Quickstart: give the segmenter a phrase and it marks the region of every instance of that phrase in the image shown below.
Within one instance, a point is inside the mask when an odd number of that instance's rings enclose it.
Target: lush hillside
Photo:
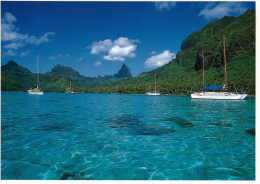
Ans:
[[[88,77],[81,75],[75,70],[70,67],[59,65],[55,66],[51,71],[40,75],[40,88],[47,92],[65,92],[67,89],[70,82],[72,83],[72,90],[78,92],[85,92],[87,88],[92,88],[99,85],[102,85],[114,82],[131,77],[131,71],[124,63],[121,69],[113,75],[107,75],[103,77],[99,76],[100,77]],[[31,73],[28,69],[20,66],[13,61],[9,61],[7,64],[2,66],[1,77],[1,83],[2,91],[25,91],[31,86],[36,85],[36,74]]]
[[[34,85],[34,84],[36,81],[36,75],[32,73],[27,69],[18,65],[18,64],[11,60],[6,65],[2,66],[1,77],[1,90],[4,91],[23,91],[24,89],[28,89],[29,86]]]
[[[228,80],[228,84],[230,91],[245,91],[252,95],[255,94],[255,11],[247,11],[238,18],[232,17],[224,17],[207,25],[200,30],[190,35],[183,41],[180,52],[178,52],[176,58],[171,61],[167,64],[153,71],[141,73],[138,77],[132,78],[130,69],[124,64],[118,72],[113,75],[90,77],[83,76],[73,69],[69,67],[58,65],[52,69],[52,71],[40,76],[41,80],[41,87],[44,91],[63,92],[67,89],[69,82],[72,82],[72,90],[80,92],[103,93],[136,93],[143,94],[148,91],[153,90],[154,84],[154,76],[157,75],[157,87],[163,94],[187,94],[194,90],[194,88],[201,85],[202,77],[202,47],[204,51],[205,61],[205,85],[210,84],[223,85],[224,81],[223,50],[223,43],[222,38],[224,34],[226,38],[226,47]],[[2,90],[11,91],[23,91],[27,90],[29,86],[36,84],[36,76],[27,69],[19,66],[13,61],[11,61],[2,67]]]
[[[222,38],[224,34],[226,38],[226,53],[228,62],[227,66],[228,78],[228,83],[230,91],[245,91],[251,94],[255,94],[255,11],[247,11],[244,14],[237,18],[233,17],[223,17],[221,20],[215,21],[207,25],[200,30],[190,35],[183,41],[181,51],[177,54],[176,59],[173,60],[166,65],[152,71],[143,73],[137,77],[111,84],[96,87],[88,90],[88,92],[93,92],[102,93],[106,92],[111,93],[144,93],[153,88],[155,73],[157,77],[157,88],[163,93],[167,94],[171,93],[173,94],[190,93],[196,87],[201,85],[202,77],[202,62],[201,51],[203,47],[205,54],[205,65],[206,69],[205,74],[205,83],[210,84],[223,85],[224,81],[223,52],[223,43]]]

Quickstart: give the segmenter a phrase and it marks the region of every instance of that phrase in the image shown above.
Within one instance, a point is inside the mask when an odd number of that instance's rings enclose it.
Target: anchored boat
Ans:
[[[224,58],[225,78],[225,82],[224,86],[218,86],[214,85],[208,86],[204,86],[204,53],[202,48],[202,58],[203,76],[202,85],[200,88],[208,90],[214,90],[223,89],[223,92],[203,92],[205,91],[199,92],[194,92],[191,96],[192,99],[204,99],[223,100],[242,100],[246,98],[247,94],[242,94],[230,92],[228,92],[227,75],[227,66],[226,62],[225,43],[225,35],[223,35],[223,48]]]
[[[64,93],[73,93],[71,94],[75,93],[72,91],[71,81],[68,87],[68,90]]]
[[[160,93],[156,91],[156,73],[155,75],[155,90],[154,91],[150,91],[145,94],[150,95],[156,96],[160,95]]]
[[[32,86],[31,89],[28,90],[28,93],[32,95],[43,95],[43,90],[42,92],[39,88],[39,55],[37,55],[37,83],[36,87],[33,88]]]

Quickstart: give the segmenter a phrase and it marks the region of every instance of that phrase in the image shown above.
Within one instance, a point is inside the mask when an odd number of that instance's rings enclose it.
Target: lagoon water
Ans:
[[[2,105],[1,126],[1,179],[31,179],[44,180],[73,179],[106,180],[255,180],[255,137],[247,133],[247,129],[255,128],[255,97],[249,97],[241,101],[193,100],[188,96],[157,96],[135,95],[85,94],[78,94],[46,93],[42,96],[33,96],[23,92],[2,92],[1,101]]]

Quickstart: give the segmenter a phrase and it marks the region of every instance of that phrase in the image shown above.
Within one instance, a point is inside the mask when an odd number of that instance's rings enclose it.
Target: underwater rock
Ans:
[[[251,135],[255,136],[255,128],[251,129],[247,129],[246,132]]]
[[[182,127],[186,128],[190,128],[196,125],[194,125],[194,124],[184,119],[178,117],[175,117],[171,118],[167,118],[162,120],[165,121],[171,121],[177,124]]]
[[[69,131],[73,129],[73,128],[72,124],[60,124],[62,123],[51,124],[45,123],[47,124],[43,124],[35,128],[34,129],[34,130],[45,131]]]
[[[80,173],[76,172],[68,172],[64,173],[61,177],[60,180],[87,180],[87,178],[84,178],[86,177],[80,175]]]
[[[175,132],[177,132],[173,129],[164,127],[146,126],[143,126],[142,128],[142,132],[139,133],[142,135],[158,135],[169,134]]]
[[[1,130],[4,130],[10,126],[8,125],[1,125]]]
[[[230,127],[234,126],[231,124],[227,124],[219,122],[214,122],[216,123],[212,123],[210,124],[216,126],[221,127]]]
[[[132,134],[141,135],[158,135],[169,134],[173,132],[175,132],[175,130],[170,128],[154,126],[146,126],[138,117],[133,115],[129,115],[125,114],[125,115],[114,117],[111,118],[107,120],[109,122],[108,126],[112,128],[116,128],[125,129],[129,131],[129,129]]]
[[[113,117],[107,120],[109,122],[109,126],[112,128],[119,128],[136,127],[140,125],[141,123],[141,122],[138,118],[137,116],[124,114],[125,115],[117,116]]]

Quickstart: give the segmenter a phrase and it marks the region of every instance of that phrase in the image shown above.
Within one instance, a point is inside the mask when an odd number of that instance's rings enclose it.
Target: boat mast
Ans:
[[[226,59],[225,44],[225,35],[223,35],[223,45],[224,59],[224,63],[225,71],[224,69],[225,73],[225,83],[223,88],[226,92],[228,90],[227,81],[227,68]]]
[[[155,75],[155,93],[156,91],[156,73]]]
[[[204,79],[204,51],[202,46],[202,66],[203,70],[202,75],[202,85],[204,85],[205,84]]]
[[[39,86],[39,55],[37,55],[37,90]]]

